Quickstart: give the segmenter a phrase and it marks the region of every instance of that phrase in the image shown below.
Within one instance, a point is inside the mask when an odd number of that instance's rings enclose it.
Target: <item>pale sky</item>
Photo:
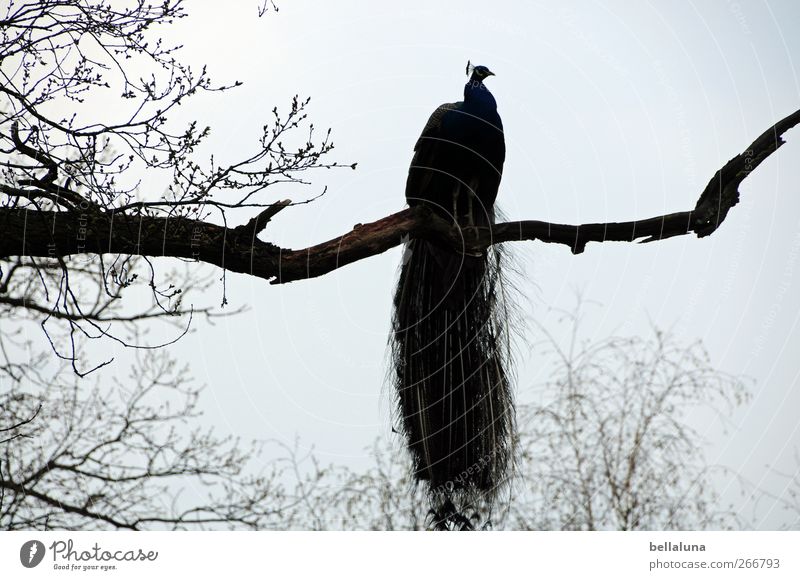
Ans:
[[[508,152],[498,202],[509,218],[571,223],[630,220],[690,209],[712,174],[771,125],[800,106],[800,85],[793,55],[800,55],[800,7],[792,0],[767,2],[541,2],[395,2],[290,0],[279,3],[280,11],[258,20],[255,3],[193,2],[188,17],[167,37],[185,44],[184,59],[207,66],[217,81],[243,80],[244,86],[229,94],[201,97],[180,113],[215,127],[207,150],[221,157],[246,151],[274,106],[286,106],[294,93],[312,97],[310,116],[318,128],[332,127],[337,161],[358,163],[358,170],[316,173],[310,194],[330,188],[317,203],[285,210],[261,238],[296,249],[340,235],[357,223],[378,219],[403,208],[405,177],[415,141],[430,112],[441,103],[461,99],[466,61],[489,66],[497,75],[488,81],[504,122]],[[715,421],[697,425],[710,442],[708,462],[723,465],[780,495],[786,482],[770,473],[766,465],[795,472],[794,450],[800,446],[797,410],[800,406],[800,266],[800,131],[788,132],[786,144],[743,183],[742,198],[719,231],[705,240],[687,236],[652,244],[590,244],[583,255],[573,256],[565,246],[528,242],[510,245],[524,267],[525,314],[561,334],[553,308],[573,308],[577,290],[596,304],[586,307],[585,337],[648,334],[651,324],[672,330],[684,341],[703,339],[717,369],[753,378],[752,399],[740,409],[725,433]],[[321,460],[359,467],[366,464],[365,449],[378,435],[389,435],[392,395],[385,380],[391,296],[401,255],[398,248],[316,279],[277,287],[243,275],[227,275],[229,306],[250,305],[250,313],[209,326],[202,323],[173,349],[208,386],[204,396],[207,422],[244,438],[273,438],[313,445]],[[525,348],[518,372],[518,401],[532,400],[539,395],[547,362],[535,348]],[[757,525],[772,529],[787,521],[778,508],[764,504]],[[275,200],[303,194],[275,189]],[[221,287],[202,299],[218,304]],[[526,336],[531,344],[540,339],[531,324]]]

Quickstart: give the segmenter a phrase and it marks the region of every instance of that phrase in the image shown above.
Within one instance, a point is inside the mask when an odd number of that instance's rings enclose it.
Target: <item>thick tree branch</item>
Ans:
[[[231,229],[211,223],[184,218],[105,213],[50,212],[0,208],[0,228],[6,233],[0,240],[0,257],[21,255],[53,258],[76,254],[116,253],[149,256],[165,256],[203,261],[231,271],[244,273],[281,283],[320,276],[346,265],[383,252],[415,237],[445,244],[457,250],[473,253],[498,243],[527,240],[566,244],[574,254],[583,252],[588,242],[621,241],[653,241],[694,232],[698,237],[708,236],[716,230],[739,199],[738,187],[751,172],[784,143],[781,135],[800,122],[800,109],[761,134],[743,153],[732,159],[716,172],[700,196],[694,210],[627,222],[569,225],[530,220],[497,224],[491,228],[463,229],[452,225],[424,206],[412,207],[371,223],[356,225],[353,230],[339,237],[305,249],[290,250],[254,238],[287,203],[281,202],[270,207],[244,225]]]

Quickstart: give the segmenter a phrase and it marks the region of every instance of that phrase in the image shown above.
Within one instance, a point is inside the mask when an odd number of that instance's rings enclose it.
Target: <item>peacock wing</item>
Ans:
[[[422,200],[428,200],[431,181],[440,167],[441,142],[447,138],[443,133],[442,122],[446,114],[460,109],[464,102],[445,103],[441,105],[432,113],[414,147],[415,152],[410,165],[405,191],[407,202],[412,205]]]

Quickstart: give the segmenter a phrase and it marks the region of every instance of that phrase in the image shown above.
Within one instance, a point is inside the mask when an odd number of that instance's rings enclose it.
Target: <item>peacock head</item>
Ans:
[[[466,72],[468,74],[472,73],[470,80],[475,81],[482,81],[489,76],[493,76],[495,74],[490,71],[488,67],[481,65],[476,66],[471,64],[468,60]]]

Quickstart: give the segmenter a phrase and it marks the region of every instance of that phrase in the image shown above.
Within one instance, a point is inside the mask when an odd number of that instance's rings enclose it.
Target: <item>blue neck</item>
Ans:
[[[495,99],[491,93],[482,82],[474,76],[467,82],[464,88],[464,104],[472,108],[486,110],[496,110],[497,106]]]

